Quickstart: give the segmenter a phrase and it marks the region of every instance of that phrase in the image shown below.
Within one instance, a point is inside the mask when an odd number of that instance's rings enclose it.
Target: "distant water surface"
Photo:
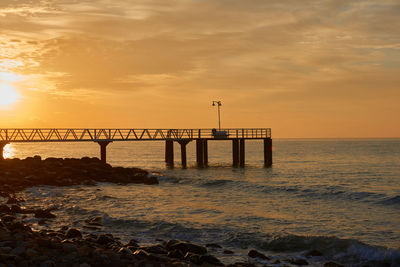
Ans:
[[[40,187],[27,190],[26,195],[28,202],[57,207],[57,220],[62,224],[74,222],[77,227],[82,226],[82,220],[92,216],[104,216],[106,230],[126,240],[134,237],[145,243],[151,243],[157,238],[165,239],[178,238],[203,243],[216,242],[236,252],[235,256],[222,259],[229,261],[239,258],[251,247],[270,253],[287,254],[313,248],[321,249],[327,258],[360,265],[364,262],[373,260],[391,263],[394,267],[400,260],[400,139],[308,140],[274,140],[274,163],[272,168],[263,168],[263,147],[260,141],[246,141],[246,169],[232,168],[231,143],[227,141],[209,142],[209,168],[199,170],[195,166],[195,147],[192,141],[188,146],[189,169],[180,169],[180,148],[175,146],[175,169],[171,170],[164,166],[164,142],[115,142],[108,146],[108,162],[113,165],[141,167],[160,174],[160,186],[101,184],[97,186],[81,186],[61,188]],[[12,144],[6,148],[6,156],[23,158],[37,154],[43,157],[68,157],[99,156],[99,145],[92,143],[67,143],[63,144]]]

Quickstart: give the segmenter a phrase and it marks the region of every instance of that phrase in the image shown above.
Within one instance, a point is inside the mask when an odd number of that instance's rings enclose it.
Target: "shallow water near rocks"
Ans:
[[[233,256],[223,255],[221,249],[216,249],[212,252],[226,263],[244,259],[248,250],[254,248],[267,254],[290,258],[310,249],[317,249],[324,253],[324,257],[310,259],[316,265],[329,259],[357,266],[370,261],[385,262],[397,267],[400,261],[400,139],[366,140],[274,140],[274,163],[272,168],[263,168],[263,149],[261,141],[246,142],[246,169],[231,168],[231,143],[227,141],[209,142],[209,168],[199,170],[195,166],[195,148],[193,143],[188,145],[189,168],[182,170],[179,163],[179,146],[175,146],[175,169],[166,169],[164,161],[164,142],[116,142],[108,146],[108,162],[114,166],[139,167],[158,173],[160,182],[158,186],[101,184],[96,186],[52,187],[36,187],[25,191],[26,206],[40,205],[58,208],[53,212],[58,216],[55,220],[59,225],[73,224],[87,232],[110,232],[124,241],[134,238],[143,243],[154,243],[156,239],[182,239],[201,244],[216,243],[235,252]],[[95,143],[76,144],[12,144],[6,148],[6,156],[23,158],[37,154],[43,157],[71,157],[98,156],[99,148]],[[85,219],[102,216],[104,226],[97,230],[83,228]]]

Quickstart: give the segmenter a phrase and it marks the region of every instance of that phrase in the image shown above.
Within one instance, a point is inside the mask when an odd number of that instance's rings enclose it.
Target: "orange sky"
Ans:
[[[272,127],[273,137],[400,137],[400,2],[396,0],[267,0],[148,0],[144,1],[98,0],[17,0],[0,0],[0,127],[61,127],[208,128],[217,126],[217,110],[210,105],[212,100],[222,100],[222,127]],[[12,104],[7,103],[10,92],[19,94],[18,101]]]

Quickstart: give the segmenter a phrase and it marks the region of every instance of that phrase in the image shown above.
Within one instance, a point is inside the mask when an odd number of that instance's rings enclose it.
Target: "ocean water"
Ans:
[[[229,141],[209,142],[209,168],[199,169],[195,167],[195,146],[192,141],[188,146],[188,169],[180,169],[179,146],[175,145],[175,169],[167,169],[164,162],[164,142],[126,142],[110,144],[107,149],[108,162],[114,166],[141,167],[159,175],[160,184],[156,186],[101,184],[94,186],[78,186],[61,188],[47,187],[35,187],[25,191],[28,206],[38,205],[58,208],[54,212],[59,216],[55,219],[60,225],[73,224],[80,229],[85,219],[95,216],[104,217],[104,227],[101,231],[109,232],[125,241],[134,238],[143,243],[154,243],[156,239],[166,240],[174,238],[192,241],[200,244],[217,243],[235,252],[233,256],[224,255],[218,250],[212,252],[226,263],[244,259],[248,250],[253,248],[270,255],[289,258],[300,255],[309,249],[319,249],[325,256],[311,259],[312,264],[318,265],[327,260],[333,260],[355,266],[383,263],[393,266],[400,266],[400,139],[306,140],[289,139],[285,140],[274,140],[274,163],[272,168],[263,168],[263,147],[260,141],[246,141],[246,168],[232,168],[231,145]],[[99,145],[92,143],[67,143],[63,144],[11,144],[6,149],[6,156],[23,158],[37,154],[43,157],[70,157],[99,156]],[[87,232],[98,231],[81,228]]]

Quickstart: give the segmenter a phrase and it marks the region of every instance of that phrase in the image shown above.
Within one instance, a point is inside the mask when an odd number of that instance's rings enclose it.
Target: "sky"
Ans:
[[[280,138],[400,137],[400,2],[395,0],[147,0],[0,0],[0,127],[71,127],[174,128],[212,128],[218,126],[217,109],[211,105],[213,100],[221,100],[221,123],[223,128],[241,128],[245,127],[272,128],[272,136]]]

